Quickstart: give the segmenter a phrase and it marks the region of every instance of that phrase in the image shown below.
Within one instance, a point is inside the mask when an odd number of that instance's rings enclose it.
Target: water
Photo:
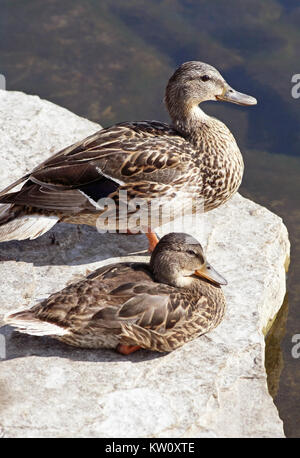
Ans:
[[[286,436],[300,438],[300,397],[298,386],[300,375],[300,360],[291,356],[292,336],[300,333],[300,316],[297,310],[300,297],[300,243],[299,239],[300,211],[298,203],[300,192],[299,176],[300,168],[300,100],[291,96],[291,79],[293,74],[300,73],[299,60],[300,38],[300,5],[298,0],[220,0],[213,2],[202,0],[136,0],[111,2],[98,0],[26,0],[0,0],[1,11],[0,22],[0,72],[6,76],[7,90],[19,90],[41,96],[105,126],[124,120],[153,119],[169,120],[162,102],[166,81],[177,65],[188,60],[203,60],[219,68],[233,87],[256,97],[260,103],[255,107],[249,108],[236,107],[229,104],[206,104],[205,110],[225,121],[237,138],[245,159],[246,169],[241,192],[281,216],[288,228],[292,245],[292,256],[288,279],[288,293],[284,306],[267,339],[267,364],[269,388],[284,424]]]

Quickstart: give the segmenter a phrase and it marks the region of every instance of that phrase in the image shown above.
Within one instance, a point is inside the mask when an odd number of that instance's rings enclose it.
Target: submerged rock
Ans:
[[[279,310],[285,294],[285,266],[290,253],[287,230],[279,217],[237,193],[227,204],[192,221],[183,229],[200,239],[211,264],[229,281],[224,290],[227,301],[227,314],[218,328],[171,353],[162,355],[147,351],[140,351],[127,357],[108,350],[84,350],[70,347],[52,339],[22,335],[5,325],[0,332],[0,426],[1,436],[12,437],[284,437],[282,422],[268,392],[264,362],[264,331]],[[133,259],[144,260],[147,241],[144,235],[132,236],[100,233],[89,227],[61,224],[34,241],[0,243],[0,321],[5,313],[32,305],[38,300],[74,281],[91,269],[113,261]],[[99,126],[47,101],[21,93],[0,91],[0,137],[1,159],[0,181],[3,188],[56,151],[98,130]],[[167,227],[160,229],[160,235],[168,231]],[[182,230],[179,224],[174,229]]]

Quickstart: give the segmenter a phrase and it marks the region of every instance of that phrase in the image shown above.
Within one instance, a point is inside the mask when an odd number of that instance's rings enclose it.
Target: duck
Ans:
[[[199,212],[207,212],[227,202],[240,186],[244,168],[243,159],[235,138],[227,127],[219,120],[206,114],[199,105],[207,100],[224,101],[242,105],[255,105],[258,101],[253,97],[239,92],[230,87],[218,70],[209,64],[197,61],[189,61],[179,66],[167,83],[164,101],[171,120],[170,124],[154,120],[121,123],[102,129],[86,138],[58,152],[0,192],[1,211],[0,216],[0,241],[35,239],[49,230],[57,223],[86,224],[97,228],[99,232],[145,233],[149,241],[149,252],[153,251],[159,239],[154,231],[163,224],[161,218],[157,216],[162,208],[170,221],[182,214],[182,207],[189,208],[190,214],[200,208]],[[23,183],[20,190],[11,192],[14,188]],[[139,213],[141,201],[143,210]],[[151,219],[148,211],[151,205]]]
[[[151,255],[149,263],[137,262],[123,262],[110,264],[99,268],[82,280],[69,285],[28,309],[9,314],[4,319],[5,323],[16,328],[20,332],[37,336],[49,336],[76,347],[97,349],[102,348],[114,349],[123,355],[127,355],[142,348],[158,352],[170,352],[182,346],[186,343],[214,329],[222,320],[225,314],[226,302],[221,286],[228,283],[209,263],[205,257],[201,244],[190,234],[172,232],[162,237]]]

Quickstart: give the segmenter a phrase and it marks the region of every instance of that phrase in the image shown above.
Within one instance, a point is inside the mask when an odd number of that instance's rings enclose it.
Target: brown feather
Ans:
[[[34,326],[34,333],[39,332],[37,320],[58,326],[58,334],[52,336],[72,345],[84,347],[115,347],[119,342],[159,351],[170,351],[182,345],[187,341],[215,327],[224,316],[225,302],[221,289],[206,282],[198,281],[191,290],[181,289],[154,281],[153,277],[148,265],[140,263],[123,263],[103,267],[94,272],[85,279],[69,286],[28,310],[8,316],[7,323],[18,326],[19,315],[21,331],[24,332],[24,323],[27,317]],[[39,333],[43,332],[42,325]]]

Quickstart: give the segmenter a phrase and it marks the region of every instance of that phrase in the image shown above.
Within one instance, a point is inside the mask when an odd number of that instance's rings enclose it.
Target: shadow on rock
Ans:
[[[118,258],[127,255],[147,255],[148,242],[144,234],[133,235],[110,233],[98,233],[96,229],[87,226],[66,224],[57,224],[53,229],[37,239],[31,240],[4,242],[0,243],[0,261],[16,261],[20,262],[31,263],[36,266],[55,265],[78,265],[87,264],[100,261],[111,258]]]
[[[13,328],[7,325],[0,328],[0,337],[4,336],[5,344],[5,351],[2,352],[2,360],[9,360],[33,356],[38,357],[57,357],[75,361],[98,362],[112,362],[129,361],[133,363],[137,363],[162,357],[168,353],[159,353],[146,350],[141,350],[129,355],[124,356],[113,350],[105,349],[83,349],[70,346],[49,337],[40,337],[23,334],[13,330]]]

